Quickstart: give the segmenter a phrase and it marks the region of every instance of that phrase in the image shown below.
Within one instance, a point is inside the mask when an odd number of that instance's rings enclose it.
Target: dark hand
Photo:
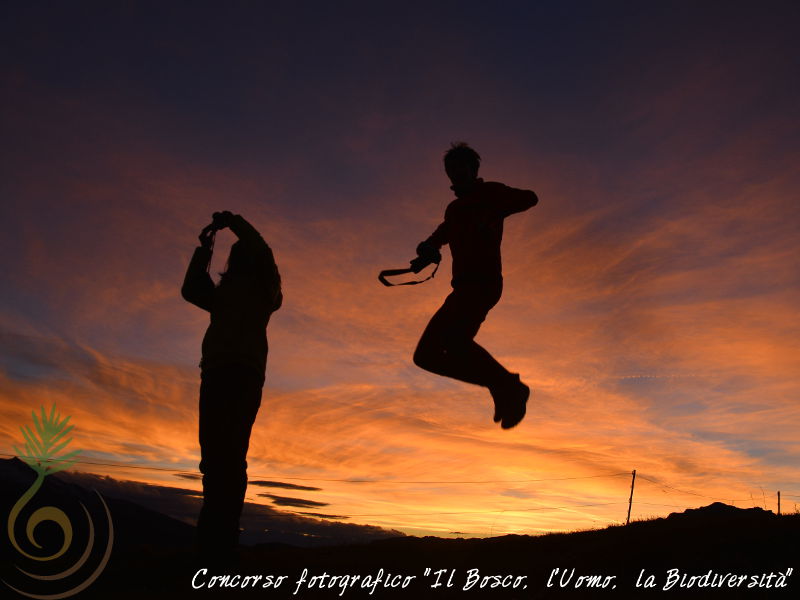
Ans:
[[[414,273],[418,273],[424,269],[428,265],[432,262],[423,257],[419,256],[411,261],[410,262],[410,268]]]
[[[438,264],[441,260],[441,254],[439,250],[433,246],[425,242],[418,244],[417,251],[418,256],[410,262],[410,267],[416,274],[430,264],[434,263]]]
[[[216,233],[217,229],[213,223],[204,228],[201,232],[199,236],[200,243],[203,248],[210,249],[213,247],[214,238]]]
[[[421,242],[417,247],[418,258],[427,260],[426,264],[435,263],[439,263],[441,260],[441,253],[436,247],[426,242]]]

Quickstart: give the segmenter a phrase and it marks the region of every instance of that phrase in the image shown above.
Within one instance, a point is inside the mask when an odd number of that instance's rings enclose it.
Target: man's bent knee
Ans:
[[[413,356],[413,361],[416,366],[429,371],[433,369],[438,361],[437,358],[443,353],[433,348],[428,345],[421,342],[416,349]]]
[[[413,361],[416,366],[426,370],[429,363],[429,358],[426,352],[420,350],[420,348],[417,348],[413,356]]]

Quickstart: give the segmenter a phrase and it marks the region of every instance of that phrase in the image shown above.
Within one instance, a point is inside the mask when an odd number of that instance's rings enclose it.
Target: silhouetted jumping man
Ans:
[[[539,203],[535,192],[512,188],[498,182],[484,182],[478,175],[480,155],[465,143],[452,144],[444,157],[444,166],[456,197],[446,208],[444,220],[428,239],[419,244],[412,267],[437,262],[440,247],[449,243],[452,257],[452,292],[431,319],[420,339],[414,355],[414,364],[431,372],[488,388],[495,403],[494,422],[501,422],[501,427],[509,430],[524,418],[530,390],[520,379],[518,374],[510,373],[473,339],[477,333],[488,312],[500,300],[503,284],[500,250],[503,230],[503,220],[510,215],[529,209]]]
[[[182,298],[210,313],[210,324],[202,341],[201,378],[199,401],[199,439],[201,450],[200,470],[203,474],[203,503],[197,526],[199,552],[207,556],[230,557],[238,543],[240,518],[247,486],[246,459],[252,427],[260,406],[268,351],[266,328],[272,313],[282,305],[281,280],[271,249],[256,229],[243,218],[226,211],[214,214],[212,223],[201,231],[200,240],[189,265],[182,288]],[[231,247],[226,269],[216,287],[208,273],[216,230],[228,227],[239,238]]]

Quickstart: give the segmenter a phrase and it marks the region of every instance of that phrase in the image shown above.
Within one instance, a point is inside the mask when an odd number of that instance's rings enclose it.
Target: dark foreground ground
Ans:
[[[193,556],[191,550],[148,544],[116,551],[98,580],[80,598],[200,598],[204,597],[323,598],[451,598],[455,597],[508,598],[746,598],[799,597],[800,578],[800,515],[778,517],[759,509],[743,510],[716,504],[687,514],[596,531],[535,537],[511,536],[483,539],[395,538],[358,545],[312,548],[279,545],[244,547],[236,565],[216,566]],[[719,578],[728,574],[749,576],[739,587],[698,587],[702,583],[712,583],[715,573]],[[689,589],[677,583],[665,590],[671,572],[693,577],[709,574]],[[213,575],[240,575],[237,587],[220,587]],[[243,590],[241,580],[248,575],[262,577]],[[606,587],[589,587],[586,575],[602,576],[592,582]],[[273,576],[273,587],[264,588],[268,576]],[[353,587],[341,587],[361,575]],[[643,587],[649,575],[654,588]],[[278,576],[287,576],[275,587]],[[503,576],[484,580],[483,576]]]
[[[245,549],[237,566],[217,569],[189,557],[152,548],[135,556],[117,558],[101,587],[121,598],[155,597],[164,598],[216,596],[286,598],[367,598],[372,597],[415,598],[489,597],[504,598],[685,598],[749,598],[798,597],[800,588],[800,516],[777,516],[758,509],[744,510],[714,505],[686,514],[597,531],[535,537],[513,536],[486,539],[448,540],[436,538],[397,538],[360,545],[307,549],[292,547],[253,547]],[[740,587],[698,587],[686,588],[677,583],[665,590],[670,573],[702,576],[710,572],[720,577],[730,574],[749,576]],[[263,588],[266,576],[252,589],[209,587],[213,575],[225,574],[288,576],[277,588]],[[369,576],[384,575],[376,587],[360,587],[363,579],[354,587],[343,589],[344,578],[317,580],[311,589],[309,580],[322,574]],[[605,587],[591,589],[581,575],[601,575],[594,583]],[[478,581],[468,589],[463,589],[476,575],[504,577]],[[650,574],[654,588],[643,587]],[[306,582],[296,585],[306,568]],[[444,569],[438,586],[436,572]],[[768,575],[789,574],[784,579]],[[386,587],[386,581],[399,587]]]
[[[87,589],[72,597],[114,599],[235,597],[288,598],[407,598],[411,600],[462,597],[535,599],[540,598],[797,598],[800,593],[800,515],[779,516],[760,509],[742,509],[716,504],[663,518],[593,531],[532,537],[510,536],[482,539],[454,539],[398,537],[362,543],[310,548],[279,544],[242,547],[237,563],[221,565],[197,558],[192,552],[193,527],[121,499],[107,499],[114,523],[114,541],[107,565]],[[32,578],[18,570],[40,575],[47,565],[19,557],[7,539],[6,514],[20,494],[12,488],[10,475],[0,490],[3,546],[0,556],[0,599],[25,597],[9,589],[10,584],[42,598],[58,598],[58,590],[85,580],[98,564],[108,532],[100,519],[96,519],[95,549],[81,569],[58,581]],[[37,526],[35,539],[45,548],[59,548],[64,536],[50,523]],[[69,492],[98,515],[96,498],[73,486]],[[63,487],[54,476],[49,488],[63,500]],[[229,575],[227,588],[214,576]],[[76,563],[75,557],[64,561],[65,568]],[[49,497],[43,492],[41,499],[45,504]]]

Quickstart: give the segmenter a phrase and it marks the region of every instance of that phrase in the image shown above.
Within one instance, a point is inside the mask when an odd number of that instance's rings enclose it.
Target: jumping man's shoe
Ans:
[[[489,389],[495,402],[495,407],[494,422],[501,422],[502,429],[509,429],[514,427],[521,422],[526,413],[526,404],[530,394],[530,390],[528,386],[521,382],[518,374],[513,374],[508,381],[498,386]]]
[[[507,386],[501,384],[496,386],[488,387],[493,400],[494,406],[493,422],[498,423],[501,421],[505,406],[505,401],[504,397],[507,392],[506,389]]]
[[[526,414],[526,406],[530,393],[530,388],[522,382],[520,382],[513,398],[505,410],[501,422],[502,429],[510,429],[514,427],[522,421]]]

